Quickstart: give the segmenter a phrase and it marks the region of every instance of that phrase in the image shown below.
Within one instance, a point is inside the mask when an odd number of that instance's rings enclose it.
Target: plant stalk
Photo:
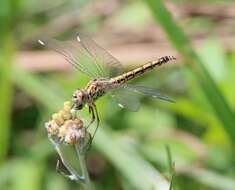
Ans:
[[[88,171],[86,161],[86,151],[81,150],[81,148],[78,143],[77,145],[76,143],[75,147],[77,154],[78,155],[81,169],[82,175],[84,177],[84,181],[83,186],[85,190],[91,190],[92,188],[92,187]]]

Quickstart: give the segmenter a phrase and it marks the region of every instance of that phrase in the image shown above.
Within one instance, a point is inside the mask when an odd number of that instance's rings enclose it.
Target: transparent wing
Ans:
[[[174,100],[166,96],[160,94],[159,92],[152,88],[145,86],[136,85],[126,84],[119,84],[112,92],[112,96],[113,98],[121,108],[124,108],[129,110],[130,111],[138,111],[140,107],[140,97],[138,97],[138,93],[144,94],[144,95],[159,99],[173,103],[175,102]]]
[[[140,102],[138,96],[135,95],[137,94],[133,92],[128,89],[123,88],[119,88],[112,91],[112,97],[119,106],[119,107],[124,108],[130,111],[132,111],[134,112],[139,110],[140,106]]]
[[[106,71],[108,75],[107,77],[112,77],[122,73],[124,69],[123,70],[123,66],[120,61],[113,56],[107,51],[103,48],[97,44],[97,43],[87,36],[83,34],[78,34],[77,36],[78,42],[80,39],[80,42],[85,49],[92,55],[96,63],[102,66],[105,71],[106,69]]]
[[[138,85],[124,84],[119,87],[121,87],[135,92],[139,92],[147,96],[154,97],[152,98],[157,98],[162,100],[174,103],[175,101],[172,99],[159,93],[157,90],[150,87]]]
[[[91,77],[91,78],[95,78],[97,74],[89,70],[91,69],[87,67],[89,66],[83,66],[85,65],[81,62],[89,58],[90,57],[86,54],[88,53],[81,53],[82,49],[79,49],[75,50],[74,46],[73,48],[73,43],[69,41],[65,42],[62,42],[54,39],[43,37],[45,38],[40,39],[39,42],[41,44],[47,47],[48,48],[53,50],[59,53],[64,56],[65,59],[72,65],[81,72]]]
[[[115,74],[122,70],[122,66],[120,62],[105,50],[88,37],[84,35],[78,35],[76,41],[68,41],[62,42],[54,39],[46,38],[39,40],[41,44],[63,55],[66,60],[77,69],[82,72],[91,77],[91,78],[110,77]]]

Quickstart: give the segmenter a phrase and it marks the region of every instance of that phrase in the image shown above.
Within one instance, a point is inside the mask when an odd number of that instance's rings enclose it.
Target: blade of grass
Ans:
[[[171,177],[171,180],[169,190],[171,190],[175,189],[175,168],[174,164],[175,165],[172,159],[172,155],[171,152],[170,147],[167,143],[166,148],[167,155],[168,161],[169,169]]]
[[[10,78],[11,72],[11,65],[14,48],[13,47],[13,42],[10,38],[6,37],[6,39],[3,44],[3,47],[1,47],[0,51],[0,124],[1,122],[0,131],[0,143],[1,147],[0,154],[0,163],[3,161],[6,156],[8,148],[9,139],[10,131],[10,121],[11,113],[10,115],[11,110],[12,94],[13,90]]]
[[[12,74],[12,78],[16,85],[23,90],[28,94],[33,97],[40,103],[42,104],[50,110],[48,111],[53,111],[59,109],[63,103],[64,98],[60,97],[54,92],[51,89],[50,91],[50,87],[49,83],[47,86],[46,80],[44,81],[45,83],[39,82],[40,79],[34,76],[29,74],[26,72],[22,70],[17,68],[13,68]]]
[[[193,49],[188,39],[181,29],[177,25],[173,19],[168,11],[163,4],[161,0],[144,0],[149,7],[152,12],[154,17],[160,24],[169,38],[172,43],[175,47],[185,58],[188,62],[193,64],[187,64],[193,72],[195,78],[199,83],[204,94],[211,106],[214,110],[216,115],[222,124],[229,137],[231,142],[235,145],[235,129],[234,125],[235,121],[235,116],[215,82],[212,78],[207,69],[205,68],[204,63]]]
[[[151,189],[155,189],[168,190],[170,185],[159,173],[157,170],[152,167],[150,163],[149,163],[138,153],[129,145],[124,143],[122,139],[113,137],[111,132],[107,131],[108,126],[100,128],[94,141],[95,142],[94,146],[103,154],[104,154],[109,161],[113,164],[132,185],[136,189],[144,189],[148,190]]]
[[[235,185],[235,183],[234,179],[230,176],[222,174],[219,173],[209,169],[200,168],[194,166],[193,162],[188,162],[186,158],[181,158],[181,162],[177,161],[174,162],[176,163],[174,171],[178,174],[174,176],[173,183],[176,183],[174,188],[172,189],[178,189],[179,184],[177,184],[177,180],[176,182],[177,176],[184,175],[190,176],[192,178],[200,183],[205,185],[210,189],[217,189],[230,190],[234,189]],[[168,166],[169,162],[164,154],[165,150],[163,145],[162,148],[156,147],[150,148],[153,150],[147,150],[147,149],[146,145],[142,148],[142,153],[145,155],[148,160],[151,160],[151,162],[157,165],[166,166]],[[163,154],[165,158],[161,160],[159,159],[159,155]],[[172,144],[173,146],[172,142],[170,145],[172,151]],[[175,158],[175,153],[174,156]]]
[[[44,169],[43,165],[38,162],[39,163],[32,162],[32,160],[26,159],[13,159],[15,160],[10,160],[3,165],[4,166],[0,168],[0,185],[1,189],[21,190],[32,189],[37,190],[42,189],[42,180],[43,176],[42,173]],[[10,186],[8,185],[11,184]]]
[[[182,171],[182,173],[192,177],[199,182],[208,186],[214,189],[233,190],[235,186],[235,182],[233,178],[219,174],[215,173],[212,171],[194,167],[195,168],[189,168]],[[186,166],[185,168],[187,168]]]

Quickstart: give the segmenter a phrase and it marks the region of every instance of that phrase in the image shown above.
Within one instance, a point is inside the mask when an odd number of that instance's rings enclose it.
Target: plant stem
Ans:
[[[92,188],[92,187],[88,171],[86,161],[86,150],[85,152],[80,150],[80,148],[79,144],[76,144],[75,147],[77,154],[78,155],[81,169],[82,175],[84,177],[84,181],[83,185],[85,190],[91,190]]]

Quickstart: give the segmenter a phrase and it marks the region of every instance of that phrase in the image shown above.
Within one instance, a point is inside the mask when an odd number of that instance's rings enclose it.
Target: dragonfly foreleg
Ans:
[[[95,118],[97,122],[96,127],[94,131],[92,136],[91,137],[90,144],[91,144],[97,131],[100,121],[98,112],[95,104],[91,104],[93,105],[89,106],[89,114],[90,112],[92,116],[91,116],[92,118],[87,128],[95,121]]]
[[[97,131],[100,121],[99,116],[96,105],[94,103],[95,118],[96,116],[97,122],[96,127],[94,132],[92,136],[92,141]]]
[[[91,119],[87,127],[88,128],[89,128],[91,124],[95,121],[95,115],[94,111],[93,106],[89,106],[89,112],[91,115]]]

